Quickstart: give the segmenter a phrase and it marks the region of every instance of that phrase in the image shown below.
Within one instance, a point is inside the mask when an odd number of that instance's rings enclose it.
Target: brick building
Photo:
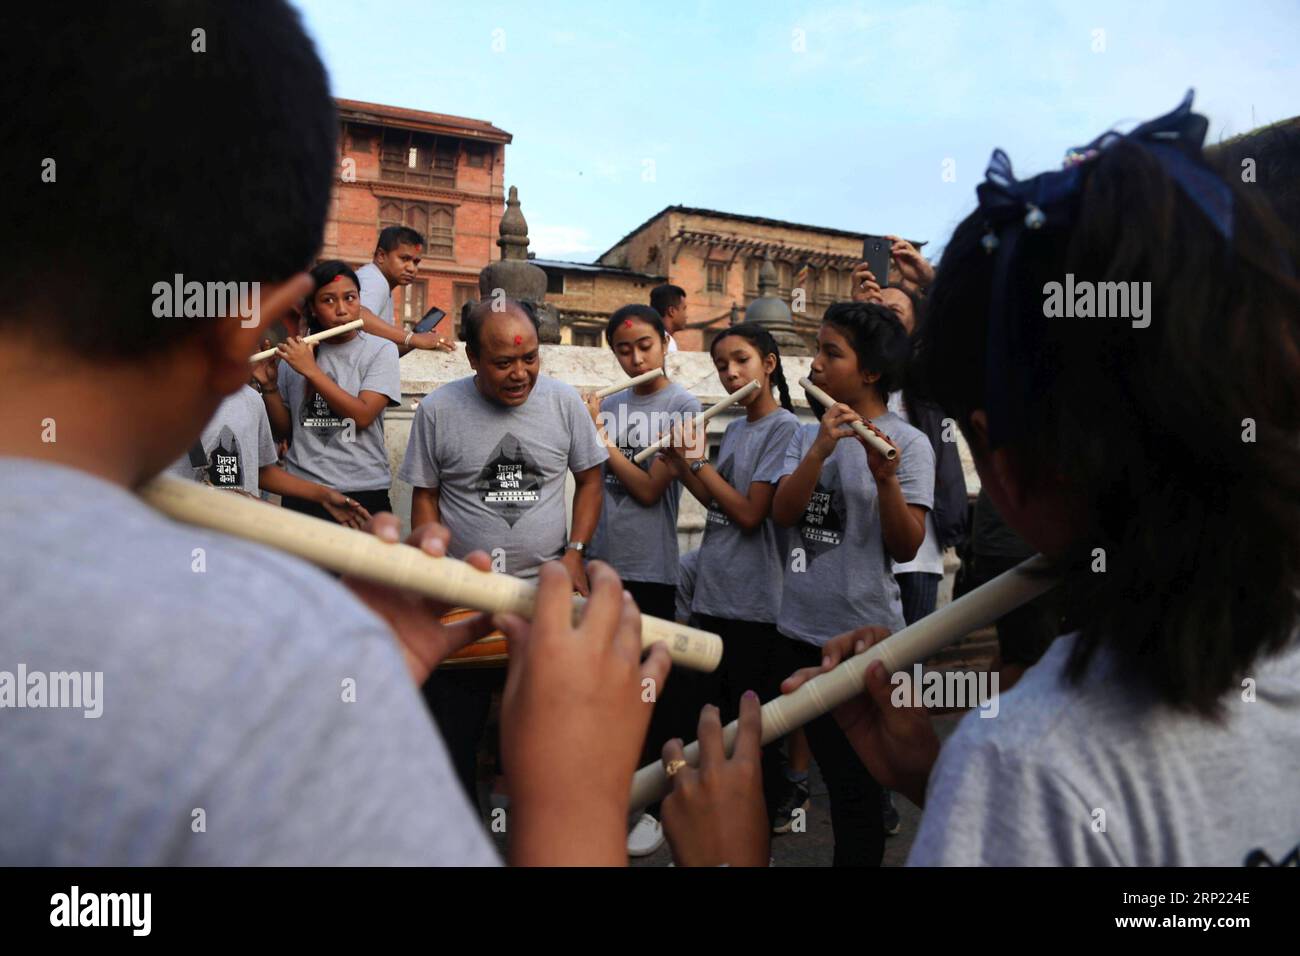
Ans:
[[[454,335],[454,321],[463,302],[478,297],[478,271],[499,256],[495,243],[504,206],[504,151],[512,135],[485,121],[342,99],[336,102],[340,119],[340,174],[331,203],[320,259],[338,258],[356,266],[371,260],[380,228],[403,223],[427,238],[418,279],[407,288],[395,290],[394,315],[402,322],[415,322],[434,305],[449,313],[437,329],[442,335]]]
[[[651,289],[667,280],[661,275],[638,272],[613,266],[569,262],[531,258],[531,262],[544,270],[548,276],[546,301],[559,311],[562,344],[585,346],[604,346],[603,333],[609,316],[621,306],[631,303],[648,304]]]
[[[602,254],[594,265],[536,261],[564,292],[547,297],[560,308],[562,322],[577,331],[575,344],[586,344],[591,330],[621,304],[647,301],[651,287],[665,281],[681,286],[688,295],[689,325],[677,338],[683,349],[704,349],[711,341],[711,333],[730,323],[734,304],[739,315],[759,295],[758,271],[765,254],[770,254],[778,275],[778,296],[791,304],[796,286],[803,288],[803,310],[795,309],[796,328],[807,338],[814,337],[825,307],[835,301],[849,298],[851,269],[860,261],[865,234],[682,206],[670,206],[651,217]]]

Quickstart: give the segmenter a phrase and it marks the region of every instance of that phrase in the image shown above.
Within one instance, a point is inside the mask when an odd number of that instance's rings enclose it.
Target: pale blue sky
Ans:
[[[537,255],[588,262],[665,205],[682,204],[853,230],[929,239],[935,253],[969,208],[993,146],[1006,148],[1020,176],[1058,165],[1063,152],[1114,125],[1127,126],[1173,108],[1191,86],[1217,140],[1300,112],[1300,2],[1093,2],[905,3],[694,2],[375,3],[358,0],[297,0],[341,97],[486,119],[515,135],[506,152],[506,184],[518,186]],[[944,160],[954,160],[955,182],[942,181]]]

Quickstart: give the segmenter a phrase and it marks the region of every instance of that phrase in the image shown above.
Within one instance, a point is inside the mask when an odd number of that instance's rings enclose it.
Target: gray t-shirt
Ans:
[[[698,571],[699,548],[696,548],[681,556],[679,562],[675,606],[675,619],[680,623],[689,623],[692,616],[691,610]]]
[[[876,482],[868,467],[866,450],[853,438],[840,440],[824,465],[804,515],[789,536],[778,630],[788,637],[820,646],[835,636],[868,624],[896,631],[905,627],[900,592],[884,542]],[[900,448],[897,476],[904,500],[910,505],[932,508],[935,470],[933,450],[926,435],[889,411],[870,420]],[[820,424],[801,425],[787,449],[781,475],[794,473],[818,435]]]
[[[625,581],[676,584],[678,555],[676,526],[682,485],[674,479],[657,502],[649,507],[639,504],[606,462],[603,468],[604,494],[601,516],[591,547],[592,556],[611,564]],[[617,444],[623,455],[629,459],[686,418],[700,414],[700,402],[679,384],[671,383],[653,394],[641,396],[629,389],[606,398],[601,405],[602,418],[607,422],[606,432]],[[654,461],[653,457],[639,467],[647,472]]]
[[[510,408],[491,403],[478,392],[473,376],[453,381],[428,394],[417,408],[399,478],[421,488],[439,488],[439,519],[452,533],[450,553],[458,559],[477,549],[504,558],[504,572],[532,578],[542,563],[562,557],[567,544],[565,474],[594,468],[608,457],[586,407],[575,388],[541,374],[524,405]]]
[[[275,464],[277,460],[276,446],[261,395],[246,385],[222,401],[192,450],[169,467],[167,472],[221,488],[242,490],[254,495],[259,495],[259,472],[261,467]]]
[[[1297,847],[1300,831],[1300,631],[1286,652],[1257,661],[1246,673],[1254,682],[1252,700],[1244,700],[1245,688],[1228,692],[1222,722],[1209,722],[1160,704],[1152,688],[1120,670],[1116,657],[1101,649],[1078,688],[1065,683],[1062,674],[1076,635],[1061,636],[1012,689],[999,697],[997,717],[981,718],[978,710],[966,715],[944,745],[930,778],[921,826],[909,856],[908,865],[1004,865],[1240,866],[1256,848],[1278,862]]]
[[[391,324],[393,323],[393,301],[390,287],[381,270],[373,262],[365,264],[356,270],[357,277],[360,282],[360,303],[381,319]]]
[[[770,623],[776,622],[781,599],[783,538],[769,517],[753,531],[743,532],[714,501],[707,510],[692,611],[726,619]],[[720,475],[743,496],[747,496],[751,482],[777,483],[781,474],[786,449],[798,426],[797,417],[780,407],[753,423],[743,416],[731,422],[724,432],[716,466]]]
[[[7,594],[0,606],[0,672],[43,672],[101,673],[93,708],[82,692],[81,707],[30,707],[0,712],[0,865],[110,866],[163,865],[487,865],[497,862],[493,847],[468,802],[392,634],[382,621],[327,575],[289,556],[163,517],[123,489],[71,468],[0,457],[0,578]]]
[[[363,430],[354,421],[340,417],[307,381],[282,360],[277,374],[282,397],[290,412],[293,434],[285,461],[288,472],[343,492],[389,489],[391,476],[384,436],[384,410]],[[390,406],[400,404],[401,393],[399,356],[395,344],[360,331],[353,340],[339,344],[323,341],[314,354],[319,367],[345,391],[354,396],[368,390],[388,397]]]

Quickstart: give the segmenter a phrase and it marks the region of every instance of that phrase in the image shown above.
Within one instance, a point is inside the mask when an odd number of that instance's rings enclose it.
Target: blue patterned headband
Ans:
[[[1120,141],[1138,145],[1149,153],[1207,217],[1228,244],[1233,239],[1233,204],[1230,186],[1204,164],[1201,151],[1208,125],[1206,117],[1192,112],[1193,91],[1189,90],[1176,110],[1141,125],[1129,133],[1106,132],[1086,146],[1068,150],[1061,170],[1045,172],[1025,181],[1016,181],[1009,158],[1000,148],[993,152],[984,181],[975,190],[988,229],[981,243],[987,253],[995,254],[987,358],[986,400],[991,443],[995,448],[1021,433],[1024,411],[1047,383],[1045,370],[1027,365],[1038,352],[1043,323],[1019,321],[1017,303],[1012,301],[1017,253],[1023,236],[1046,225],[1067,226],[1073,221],[1077,198],[1088,169],[1104,151]]]

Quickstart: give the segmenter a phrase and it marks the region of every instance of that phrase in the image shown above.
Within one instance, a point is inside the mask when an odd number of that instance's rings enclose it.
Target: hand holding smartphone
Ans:
[[[864,239],[863,254],[863,261],[868,264],[878,284],[882,289],[888,287],[892,244],[888,237],[876,236],[868,236]]]

